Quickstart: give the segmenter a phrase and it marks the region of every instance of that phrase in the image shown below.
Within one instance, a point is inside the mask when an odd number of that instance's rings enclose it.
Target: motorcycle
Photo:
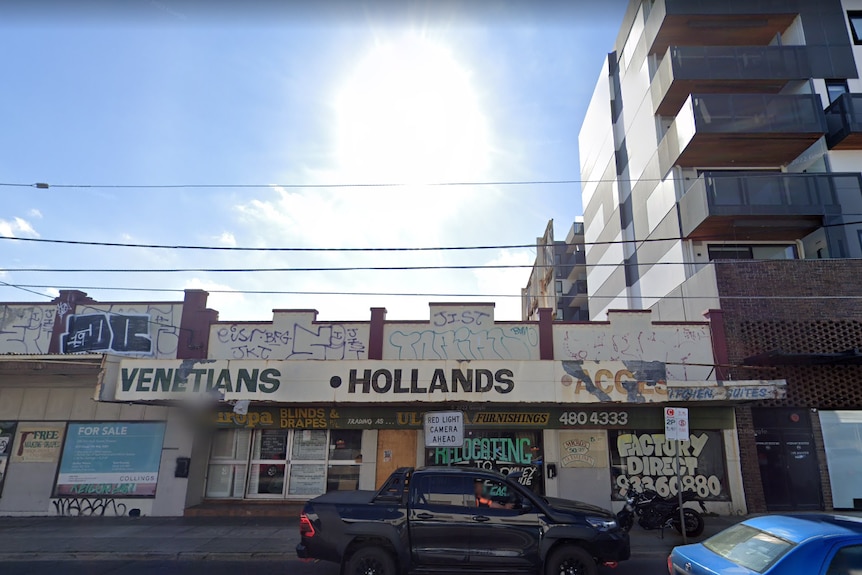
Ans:
[[[678,496],[662,497],[653,490],[645,489],[639,492],[632,491],[626,495],[626,502],[623,508],[617,515],[617,521],[621,528],[627,532],[632,528],[635,516],[642,528],[647,530],[660,529],[667,527],[673,527],[677,532],[682,533]],[[683,507],[683,513],[686,535],[690,537],[696,537],[702,534],[704,530],[704,523],[703,516],[694,509]],[[704,513],[706,513],[705,505],[692,490],[683,491],[683,505],[687,502],[697,502]]]

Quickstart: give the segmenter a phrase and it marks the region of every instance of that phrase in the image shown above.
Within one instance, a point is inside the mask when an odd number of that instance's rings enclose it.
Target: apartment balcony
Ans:
[[[842,204],[850,205],[862,201],[862,177],[857,173],[824,173],[818,174],[767,172],[705,172],[693,182],[678,203],[683,236],[690,239],[799,240],[822,226],[824,216],[840,214]]]
[[[568,254],[565,260],[565,278],[571,281],[576,281],[579,275],[586,272],[586,268],[585,251],[577,251]]]
[[[573,282],[564,299],[567,306],[572,307],[582,307],[586,305],[587,301],[587,284],[586,280],[578,280]]]
[[[650,88],[654,113],[665,116],[675,116],[690,93],[778,93],[789,81],[808,79],[811,75],[806,46],[673,46],[667,49],[661,64],[652,80]]]
[[[659,145],[659,165],[665,176],[675,164],[684,167],[724,167],[737,168],[787,165],[826,133],[826,120],[818,95],[723,94],[691,94],[686,100]]]
[[[828,130],[826,137],[828,148],[840,150],[862,150],[862,94],[845,93],[838,97],[825,111]]]
[[[584,222],[574,222],[567,234],[565,242],[570,245],[576,243],[580,240],[583,240],[584,234]]]
[[[701,46],[742,46],[767,45],[775,38],[776,34],[783,33],[793,22],[799,11],[772,0],[751,0],[743,7],[730,5],[724,2],[700,2],[689,0],[655,0],[651,7],[645,26],[645,34],[650,54],[663,53],[672,45]]]

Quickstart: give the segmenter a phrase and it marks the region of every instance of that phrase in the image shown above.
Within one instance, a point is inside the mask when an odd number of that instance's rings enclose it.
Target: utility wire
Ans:
[[[472,297],[499,298],[522,298],[520,294],[462,293],[418,292],[324,291],[280,290],[206,289],[208,293],[243,295],[293,295],[403,297]],[[35,284],[12,284],[0,281],[0,283],[8,287],[21,289],[43,297],[52,297],[26,288],[98,290],[138,292],[185,293],[183,288],[165,288],[86,286],[41,285]],[[718,296],[705,296],[687,295],[685,296],[639,296],[643,299],[685,299],[694,300],[698,299],[761,300],[831,300],[862,299],[862,295],[856,296]],[[574,299],[588,294],[548,294],[544,296],[531,295],[527,297],[544,297],[556,299]],[[603,299],[616,299],[618,295],[601,296],[593,294],[592,298]]]
[[[221,251],[258,252],[407,252],[430,251],[455,251],[521,249],[540,249],[556,247],[557,244],[543,244],[539,243],[462,246],[381,247],[334,248],[330,247],[254,247],[172,244],[153,244],[56,239],[0,236],[0,240],[23,242],[90,246],[153,249]],[[594,246],[654,242],[687,241],[685,237],[667,237],[665,238],[650,238],[627,240],[616,240],[585,242],[575,242],[566,245],[581,246]],[[825,228],[862,224],[862,220],[820,225]],[[699,241],[716,241],[722,239],[737,244],[725,238],[698,238]],[[842,216],[862,216],[862,213],[846,213]]]
[[[406,266],[354,266],[332,267],[236,268],[68,268],[2,268],[6,272],[31,273],[253,273],[276,272],[286,273],[295,272],[382,271],[415,271],[448,270],[505,269],[546,269],[560,267],[624,267],[624,263],[598,263],[594,264],[490,264],[468,265],[428,265]],[[738,259],[720,260],[716,259],[705,262],[683,262],[671,261],[641,262],[634,264],[638,267],[657,266],[702,265],[712,264],[719,265],[737,265],[741,262],[746,263],[765,263],[779,261],[774,259]],[[862,261],[862,258],[835,258],[836,261]],[[790,261],[813,261],[815,260],[802,260],[789,260]]]
[[[402,187],[414,186],[419,187],[501,186],[546,185],[564,185],[588,183],[649,182],[663,182],[674,178],[603,178],[597,179],[567,178],[555,180],[514,180],[480,181],[417,182],[332,183],[314,184],[282,183],[264,184],[260,183],[230,184],[201,183],[193,184],[52,184],[45,182],[24,183],[20,182],[0,182],[0,187],[27,187],[41,189],[57,188],[61,189],[218,189],[269,189],[273,188],[298,189],[369,188]],[[763,178],[775,178],[777,174],[798,174],[794,172],[770,172],[750,173],[743,172],[734,176],[748,179]],[[825,172],[807,175],[809,178],[818,175],[845,175],[843,172]],[[859,175],[855,173],[847,173],[847,175]],[[694,181],[694,179],[684,179],[684,181]]]
[[[17,289],[53,300],[54,296],[39,292],[27,288],[36,287],[59,289],[68,289],[64,287],[58,288],[51,286],[30,286],[15,284],[11,284],[4,281],[0,280],[0,284],[4,286]],[[193,332],[190,329],[167,323],[154,321],[147,319],[148,324],[156,325],[164,328],[169,327],[179,330]],[[93,311],[99,313],[110,313],[103,309],[82,303],[76,303],[76,307]],[[172,302],[140,302],[143,303],[157,305],[164,305]],[[102,305],[111,305],[110,301]],[[71,289],[82,289],[80,288],[68,288]],[[97,289],[95,288],[84,288],[87,289]]]

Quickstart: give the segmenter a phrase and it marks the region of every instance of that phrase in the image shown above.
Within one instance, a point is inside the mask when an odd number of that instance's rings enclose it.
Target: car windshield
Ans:
[[[729,528],[706,540],[703,544],[711,551],[745,568],[761,573],[767,569],[793,548],[795,544],[764,531],[742,524]]]

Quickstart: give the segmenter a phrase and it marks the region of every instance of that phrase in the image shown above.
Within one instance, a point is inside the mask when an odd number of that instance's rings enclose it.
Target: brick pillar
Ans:
[[[211,324],[218,321],[218,312],[206,307],[209,292],[197,289],[185,289],[182,314],[180,322],[180,333],[178,337],[177,359],[206,359],[208,354],[208,342]]]
[[[539,322],[539,338],[540,360],[554,360],[553,325],[553,310],[549,308],[538,308]]]
[[[815,452],[817,456],[820,475],[822,494],[822,499],[825,511],[831,511],[834,509],[834,503],[832,498],[831,481],[828,468],[825,446],[820,419],[819,418],[819,412],[810,413],[811,428],[815,446]]]
[[[751,406],[735,406],[735,413],[742,479],[748,513],[765,513],[767,510],[758,461]]]
[[[383,359],[384,327],[387,310],[381,307],[375,307],[371,309],[370,331],[369,336],[368,359],[379,360]]]
[[[50,302],[56,306],[56,311],[51,338],[49,345],[48,353],[53,354],[62,353],[61,346],[61,341],[62,335],[66,330],[67,320],[68,316],[76,314],[76,307],[80,304],[90,304],[97,303],[84,292],[77,290],[60,290],[60,295]]]

